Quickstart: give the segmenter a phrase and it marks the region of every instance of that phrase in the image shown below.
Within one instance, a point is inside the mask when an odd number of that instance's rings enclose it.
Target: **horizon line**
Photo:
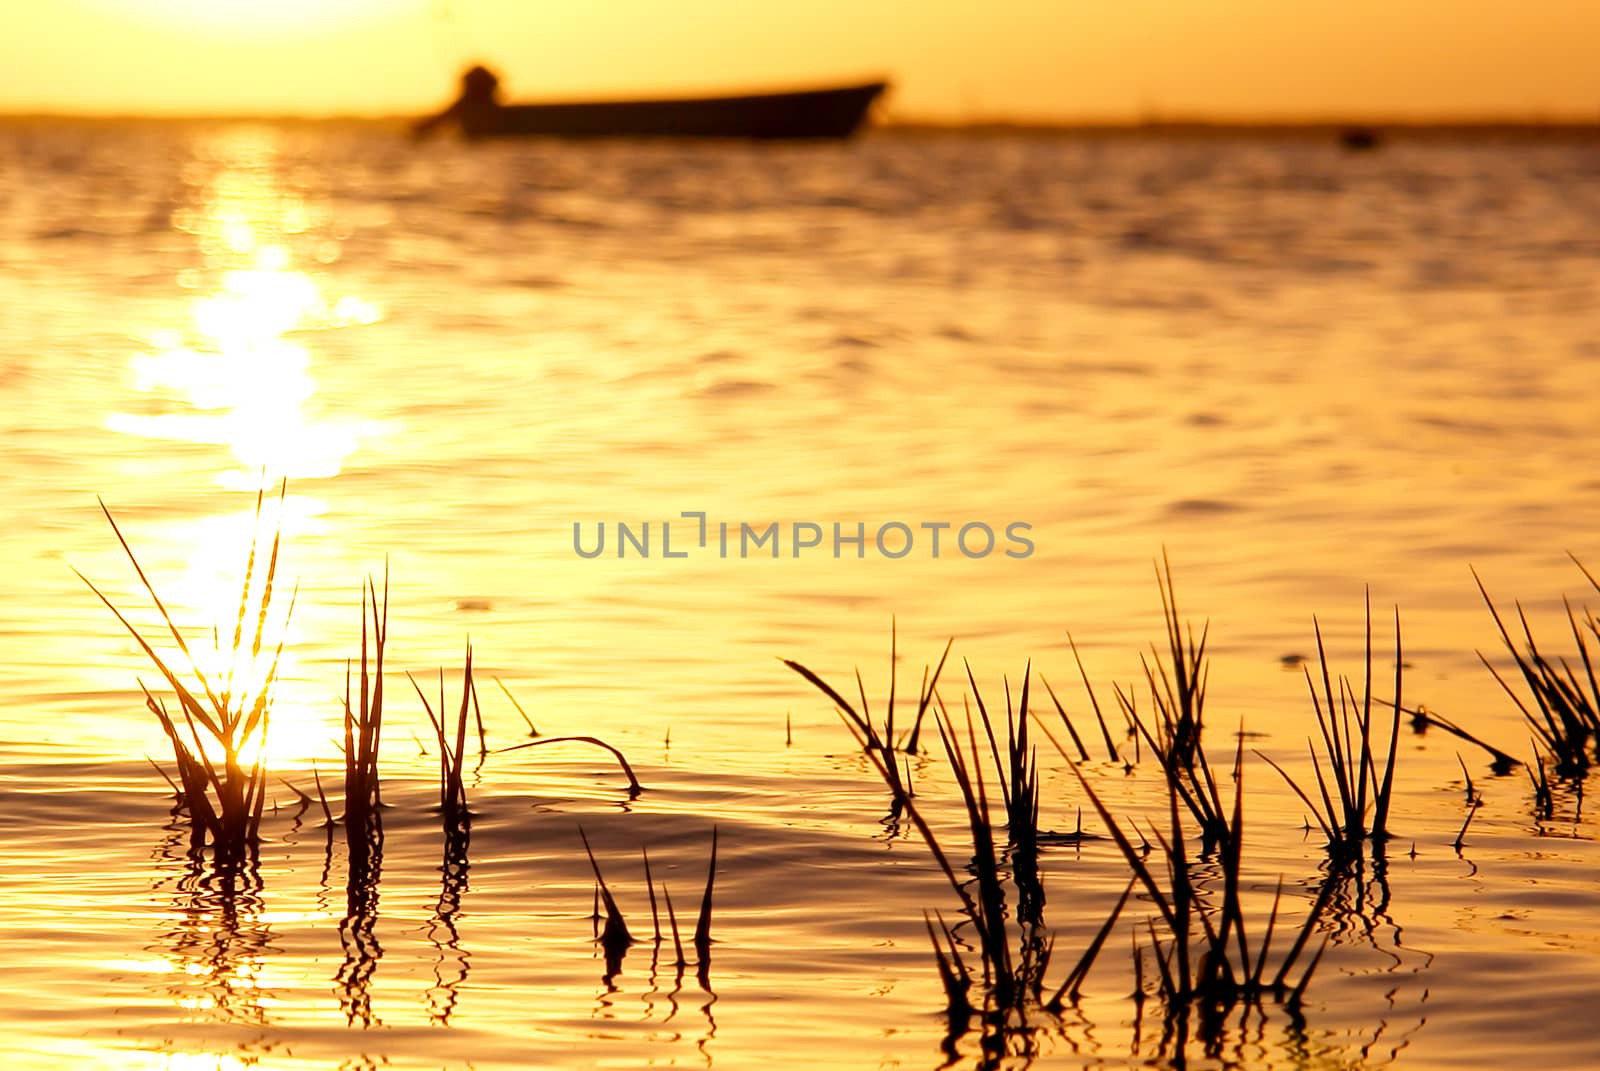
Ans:
[[[1600,112],[1483,112],[1307,114],[1303,115],[1175,112],[1157,114],[1095,114],[1055,117],[1001,114],[965,117],[908,114],[887,116],[870,123],[867,130],[1067,132],[1181,130],[1334,131],[1353,128],[1379,128],[1396,131],[1415,130],[1600,131]],[[212,112],[126,112],[62,109],[0,109],[0,122],[241,122],[319,124],[409,124],[420,113],[394,112],[302,113],[240,110]]]

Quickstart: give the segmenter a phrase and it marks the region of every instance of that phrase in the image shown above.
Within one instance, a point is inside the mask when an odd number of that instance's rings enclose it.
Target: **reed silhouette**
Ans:
[[[860,670],[856,670],[854,675],[860,710],[809,669],[794,660],[783,659],[783,664],[807,680],[833,702],[836,710],[846,719],[861,745],[884,775],[891,797],[890,824],[898,822],[904,813],[904,801],[914,795],[910,781],[909,766],[902,772],[898,753],[917,754],[925,716],[934,706],[938,684],[954,640],[948,641],[936,666],[930,671],[925,667],[911,729],[902,742],[896,731],[898,664],[897,625],[891,620],[890,677],[882,730],[875,725]]]
[[[269,620],[279,555],[281,531],[274,531],[269,553],[258,582],[258,555],[264,491],[256,496],[254,529],[248,551],[231,643],[224,651],[218,630],[212,629],[212,652],[224,665],[207,673],[149,579],[108,507],[101,501],[101,509],[178,651],[177,658],[164,657],[92,581],[77,573],[131,635],[173,692],[179,708],[176,714],[140,680],[147,707],[157,719],[172,748],[177,778],[161,772],[178,796],[190,820],[195,844],[209,844],[220,863],[242,863],[257,846],[266,785],[264,752],[285,627],[295,600],[275,627],[280,637],[276,645],[268,645]],[[280,508],[286,491],[286,482],[279,487]],[[174,666],[188,670],[184,676]]]
[[[1392,799],[1401,712],[1404,661],[1398,608],[1394,618],[1394,650],[1393,699],[1386,704],[1375,700],[1373,690],[1373,650],[1370,594],[1366,601],[1364,674],[1361,693],[1358,697],[1349,679],[1341,676],[1335,689],[1319,622],[1314,621],[1322,692],[1308,667],[1305,673],[1324,750],[1320,754],[1312,740],[1307,741],[1318,793],[1316,801],[1280,764],[1258,751],[1260,758],[1272,765],[1307,807],[1327,840],[1329,855],[1346,858],[1359,854],[1365,841],[1380,844],[1390,837],[1388,822]],[[1392,711],[1386,731],[1375,719],[1375,705],[1387,706]],[[1378,747],[1382,746],[1382,774]]]
[[[357,702],[351,704],[351,666],[347,662],[343,711],[344,801],[343,823],[352,867],[359,867],[375,848],[381,849],[382,830],[381,817],[382,800],[379,766],[384,704],[384,664],[387,639],[388,579],[386,570],[382,601],[370,577],[363,590]],[[329,811],[317,776],[317,787],[325,815]]]
[[[693,964],[700,987],[710,995],[711,936],[718,855],[719,832],[713,827],[706,879],[690,944],[695,958],[689,958],[669,891],[664,881],[657,884],[652,869],[647,845],[640,848],[651,919],[653,954],[650,974],[655,975],[657,959],[669,934],[673,951],[673,962],[680,984],[685,969]],[[604,983],[609,987],[620,972],[623,960],[631,946],[640,941],[629,927],[610,884],[606,881],[586,833],[580,825],[578,832],[595,879],[594,937],[605,959]],[[663,930],[661,916],[663,909],[667,917],[667,928]]]
[[[1550,656],[1540,649],[1521,603],[1514,604],[1522,642],[1515,639],[1479,576],[1474,571],[1474,578],[1528,695],[1527,701],[1481,651],[1479,658],[1520,711],[1534,739],[1535,760],[1541,764],[1547,756],[1558,778],[1574,777],[1581,780],[1591,765],[1600,760],[1600,683],[1588,643],[1600,640],[1600,617],[1586,606],[1575,609],[1569,600],[1563,599],[1568,627],[1576,650],[1575,656]],[[1590,585],[1600,592],[1600,581],[1575,557],[1571,557]]]
[[[418,683],[408,674],[434,730],[439,762],[439,795],[438,810],[446,831],[470,824],[465,782],[465,756],[468,720],[469,715],[478,711],[478,700],[473,675],[473,654],[470,640],[467,644],[462,676],[461,695],[453,730],[446,720],[444,673],[442,667],[438,674],[438,709],[437,713]],[[477,714],[481,725],[481,713]]]
[[[923,912],[946,1002],[947,1037],[957,1039],[970,1032],[974,1019],[981,1025],[980,1044],[1013,1053],[1012,1044],[1029,1045],[1037,1012],[1057,1013],[1075,998],[1132,892],[1131,884],[1064,978],[1052,990],[1045,981],[1055,942],[1043,923],[1044,890],[1038,870],[1038,788],[1035,757],[1027,736],[1030,669],[1026,670],[1015,708],[1007,687],[1004,758],[992,716],[969,667],[968,682],[973,697],[961,724],[937,701],[934,722],[966,815],[968,839],[956,852],[936,835],[896,768],[893,750],[883,746],[889,730],[879,736],[869,719],[814,673],[796,662],[785,662],[831,700],[893,796],[897,811],[912,823],[946,879],[958,904],[956,922],[946,922],[942,911]],[[998,832],[992,813],[990,784],[993,777],[1006,825]],[[957,934],[965,928],[974,934],[970,945]],[[964,947],[976,952],[975,964],[961,954]],[[952,859],[970,859],[968,867],[958,870]]]
[[[1226,776],[1215,771],[1203,740],[1207,628],[1187,627],[1180,615],[1166,555],[1156,567],[1168,643],[1142,662],[1155,713],[1140,714],[1128,689],[1116,692],[1136,741],[1142,739],[1159,762],[1165,818],[1144,830],[1111,812],[1085,768],[1090,753],[1053,690],[1050,695],[1070,743],[1057,738],[1031,702],[1032,664],[1025,667],[1015,699],[1006,681],[1003,708],[988,703],[969,665],[960,717],[930,688],[934,722],[966,822],[966,838],[950,844],[931,828],[898,765],[890,716],[881,728],[830,684],[798,662],[785,663],[831,701],[947,881],[956,905],[950,919],[940,910],[923,912],[945,1001],[947,1061],[959,1060],[964,1039],[975,1032],[979,1066],[1025,1065],[1041,1053],[1041,1033],[1067,1030],[1088,976],[1137,890],[1155,913],[1133,931],[1134,998],[1141,1023],[1148,1000],[1160,1004],[1161,1051],[1172,1066],[1183,1066],[1191,1037],[1214,1049],[1219,1038],[1275,1006],[1296,1023],[1328,942],[1321,933],[1330,905],[1349,884],[1348,867],[1320,883],[1300,919],[1282,938],[1283,879],[1264,918],[1246,908],[1243,728]],[[1047,982],[1057,941],[1045,918],[1045,882],[1037,859],[1042,844],[1086,842],[1081,820],[1075,834],[1061,835],[1039,829],[1040,765],[1028,728],[1033,718],[1064,761],[1131,874],[1131,881],[1065,972]],[[1380,776],[1371,744],[1370,676],[1361,715],[1347,701],[1338,730],[1347,735],[1352,720],[1368,727],[1344,772],[1361,771],[1378,816],[1361,834],[1381,845],[1393,777],[1392,742]],[[1075,644],[1072,648],[1113,762],[1130,765],[1114,743]],[[1353,753],[1341,735],[1338,756]],[[1352,781],[1352,797],[1366,798]]]

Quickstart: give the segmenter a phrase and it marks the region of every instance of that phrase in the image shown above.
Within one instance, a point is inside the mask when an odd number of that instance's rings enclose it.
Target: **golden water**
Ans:
[[[901,703],[949,636],[987,690],[1019,682],[1027,658],[1080,710],[1069,628],[1098,682],[1131,681],[1162,620],[1150,562],[1167,548],[1185,615],[1211,622],[1211,726],[1222,742],[1241,719],[1259,748],[1298,764],[1311,713],[1292,654],[1311,654],[1314,612],[1340,669],[1358,671],[1363,590],[1405,624],[1408,694],[1521,755],[1527,733],[1473,652],[1499,653],[1469,569],[1558,637],[1561,596],[1586,590],[1566,552],[1600,562],[1593,426],[1599,157],[1587,146],[1402,143],[1362,157],[1310,142],[875,137],[849,147],[412,146],[379,129],[12,127],[0,132],[0,429],[7,526],[0,597],[1,987],[8,1067],[940,1066],[943,1019],[920,911],[950,904],[915,838],[884,829],[885,794],[829,709],[777,660],[794,657],[839,680],[859,663],[875,702],[887,691],[890,621],[899,629]],[[1555,821],[1536,821],[1523,772],[1497,779],[1469,745],[1459,748],[1486,800],[1459,855],[1451,846],[1465,812],[1457,743],[1433,733],[1402,738],[1398,834],[1379,901],[1346,906],[1300,1027],[1277,1014],[1192,1065],[1569,1068],[1600,1060],[1585,1014],[1600,983],[1594,824],[1565,793]],[[276,777],[303,787],[334,768],[345,660],[358,651],[360,584],[388,566],[392,582],[386,855],[370,936],[351,922],[342,849],[275,779],[257,883],[229,890],[186,859],[166,787],[143,760],[166,747],[137,690],[155,673],[71,569],[156,624],[94,498],[102,495],[180,622],[229,629],[259,486],[285,480],[282,576],[299,582],[269,748]],[[463,889],[443,876],[425,717],[400,672],[456,671],[470,634],[493,746],[524,740],[527,728],[489,678],[503,680],[545,733],[598,732],[627,752],[649,789],[632,803],[601,758],[551,748],[490,757],[474,777],[470,866]],[[692,916],[714,825],[721,831],[714,960],[707,988],[637,946],[610,980],[592,942],[583,824],[635,927],[648,914],[636,852],[642,842]],[[1115,1066],[1165,1059],[1153,1023],[1136,1034],[1126,953],[1117,950],[1093,976],[1079,1017],[1044,1035],[1041,1064]],[[1254,758],[1247,765],[1252,883],[1304,891],[1322,857],[1291,794]],[[1046,853],[1060,949],[1086,941],[1127,878],[1113,849],[1094,843]],[[990,523],[1002,539],[989,556],[930,555],[921,523]],[[1153,807],[1159,776],[1109,765],[1092,773],[1134,815]],[[791,553],[795,525],[867,525],[868,547]],[[782,555],[718,553],[718,523],[780,526]],[[1052,760],[1045,824],[1070,829],[1082,794]],[[939,825],[958,822],[938,760],[916,774]],[[653,529],[652,555],[615,557],[616,522]],[[898,561],[878,554],[871,533],[896,521],[918,540]],[[573,524],[589,545],[600,521],[611,529],[606,556],[574,554]],[[1005,526],[1030,524],[1031,556],[1006,557]],[[663,522],[685,558],[661,557]]]

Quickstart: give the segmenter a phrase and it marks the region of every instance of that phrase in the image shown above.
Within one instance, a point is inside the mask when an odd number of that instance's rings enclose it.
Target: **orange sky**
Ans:
[[[1600,119],[1600,0],[919,0],[813,0],[777,12],[744,0],[611,0],[603,4],[540,3],[535,0],[44,0],[6,3],[0,13],[0,111],[364,113],[414,112],[440,102],[467,61],[480,58],[501,69],[511,95],[526,98],[769,86],[884,73],[895,79],[892,115],[930,118],[1131,118],[1142,114],[1250,117],[1501,115]]]

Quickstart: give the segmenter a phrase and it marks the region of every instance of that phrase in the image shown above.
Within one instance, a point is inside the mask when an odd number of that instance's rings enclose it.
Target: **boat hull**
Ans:
[[[505,105],[461,118],[463,134],[472,138],[547,136],[567,138],[640,137],[763,139],[836,139],[849,137],[861,127],[872,104],[887,86],[882,82],[852,86],[778,93],[683,99]]]

